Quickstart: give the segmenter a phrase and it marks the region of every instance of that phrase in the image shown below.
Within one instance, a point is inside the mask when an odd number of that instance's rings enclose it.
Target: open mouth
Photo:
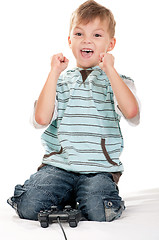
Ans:
[[[81,50],[81,55],[85,58],[89,58],[93,55],[94,51],[92,49],[88,49],[86,48]]]

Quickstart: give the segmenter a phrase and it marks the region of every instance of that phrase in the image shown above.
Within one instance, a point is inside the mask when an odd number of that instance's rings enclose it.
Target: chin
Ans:
[[[88,63],[85,63],[81,64],[76,65],[81,68],[85,69],[97,66],[99,64]]]

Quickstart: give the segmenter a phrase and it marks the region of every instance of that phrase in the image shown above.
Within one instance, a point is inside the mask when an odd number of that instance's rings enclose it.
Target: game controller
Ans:
[[[41,211],[40,212],[38,215],[38,219],[41,225],[41,227],[46,228],[48,227],[50,223],[55,223],[59,221],[62,222],[68,222],[70,227],[77,227],[78,223],[82,218],[82,216],[81,211],[76,209],[72,209],[72,207],[68,205],[69,206],[64,206],[66,207],[62,210],[57,210],[59,209],[55,206],[53,206],[52,205],[51,210],[47,210]]]

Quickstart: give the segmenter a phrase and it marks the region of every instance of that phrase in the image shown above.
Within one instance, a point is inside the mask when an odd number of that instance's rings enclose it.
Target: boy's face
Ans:
[[[77,64],[77,68],[78,67],[85,69],[91,67],[97,66],[99,63],[99,57],[100,53],[111,51],[114,48],[115,44],[115,38],[111,38],[109,33],[108,32],[107,28],[108,28],[106,20],[102,21],[98,18],[94,19],[96,20],[91,21],[87,24],[79,23],[81,24],[74,25],[68,38],[69,45],[76,59]]]

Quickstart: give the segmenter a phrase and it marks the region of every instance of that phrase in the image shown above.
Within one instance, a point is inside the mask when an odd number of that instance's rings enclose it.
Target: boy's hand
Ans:
[[[105,72],[107,72],[109,69],[114,67],[114,56],[108,53],[101,53],[99,57],[99,65],[101,69]]]
[[[67,68],[69,61],[66,57],[64,57],[62,53],[58,53],[60,54],[53,55],[51,62],[51,69],[56,72],[56,73],[61,74],[61,72],[65,70]]]

